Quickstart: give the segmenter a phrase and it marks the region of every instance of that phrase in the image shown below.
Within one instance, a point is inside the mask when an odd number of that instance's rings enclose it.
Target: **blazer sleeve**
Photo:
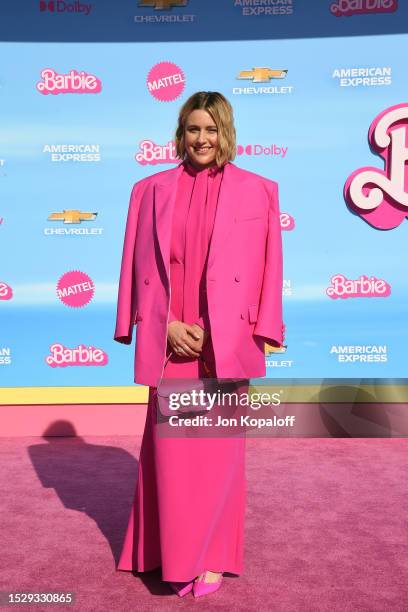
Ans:
[[[134,258],[136,234],[141,200],[141,181],[133,186],[131,194],[127,217],[124,240],[120,273],[117,302],[116,326],[114,336],[115,341],[125,344],[131,344],[132,340],[133,329],[137,312],[135,279]]]
[[[283,262],[278,187],[277,183],[273,181],[268,181],[267,188],[269,199],[268,228],[263,281],[256,325],[253,333],[258,336],[262,336],[268,344],[275,346],[281,346],[283,341],[282,300],[283,276]]]

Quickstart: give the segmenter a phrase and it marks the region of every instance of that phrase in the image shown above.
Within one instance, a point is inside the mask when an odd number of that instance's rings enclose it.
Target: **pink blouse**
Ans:
[[[183,163],[183,170],[178,181],[176,198],[173,216],[170,255],[170,273],[171,295],[169,323],[176,320],[182,321],[191,325],[195,323],[210,332],[206,291],[206,269],[208,252],[214,223],[219,192],[223,174],[223,167],[214,166],[199,171],[186,160]]]

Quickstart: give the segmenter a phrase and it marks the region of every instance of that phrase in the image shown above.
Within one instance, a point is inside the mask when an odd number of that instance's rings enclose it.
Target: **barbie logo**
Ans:
[[[60,300],[66,305],[72,307],[81,307],[89,303],[93,296],[95,287],[91,278],[86,273],[76,270],[63,274],[59,280],[57,287],[57,294]]]
[[[177,163],[175,143],[171,140],[165,145],[159,145],[150,140],[143,140],[139,145],[139,152],[134,156],[137,162],[142,165],[150,164],[153,165],[161,163]]]
[[[326,289],[326,293],[331,299],[343,298],[341,299],[356,297],[388,297],[391,293],[391,287],[385,280],[379,279],[373,276],[369,278],[362,274],[358,280],[350,280],[341,274],[336,274],[331,279],[331,285]]]
[[[52,367],[83,366],[102,366],[108,364],[108,356],[103,350],[92,346],[87,347],[81,344],[77,348],[71,349],[59,343],[54,343],[50,348],[50,354],[45,359],[47,364]]]
[[[183,92],[185,84],[185,77],[183,71],[175,64],[171,62],[160,62],[154,66],[149,72],[147,78],[147,83],[148,89],[152,96],[161,101],[173,101]]]
[[[13,294],[12,289],[7,283],[3,282],[0,281],[0,300],[9,300],[12,298]]]
[[[95,76],[82,71],[79,73],[75,70],[71,70],[67,75],[57,74],[52,68],[45,68],[41,73],[42,80],[36,84],[37,91],[45,95],[51,94],[55,95],[63,93],[100,93],[102,86],[101,81]]]
[[[387,13],[394,12],[398,9],[398,4],[397,0],[338,0],[337,2],[333,2],[330,7],[331,13],[336,16],[350,16],[355,14],[374,13]]]
[[[293,217],[287,213],[281,213],[280,216],[280,225],[282,230],[284,230],[288,231],[293,230],[295,226],[295,222]]]
[[[391,229],[400,225],[408,213],[408,149],[406,145],[408,138],[407,130],[408,126],[408,103],[403,103],[388,108],[377,116],[372,123],[369,130],[368,139],[371,147],[384,161],[384,171],[374,167],[363,167],[353,172],[346,181],[344,189],[344,196],[348,204],[357,214],[374,227],[381,229]]]

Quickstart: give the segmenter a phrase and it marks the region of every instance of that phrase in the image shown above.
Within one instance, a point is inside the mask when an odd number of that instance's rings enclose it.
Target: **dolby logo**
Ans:
[[[276,144],[271,144],[266,146],[259,144],[249,144],[245,145],[237,144],[237,154],[238,156],[242,155],[257,156],[263,155],[278,158],[285,158],[288,151],[288,147]]]
[[[89,15],[92,9],[92,4],[88,3],[82,3],[78,0],[74,2],[68,2],[64,0],[40,0],[39,5],[40,12],[63,13],[76,13],[85,15]]]

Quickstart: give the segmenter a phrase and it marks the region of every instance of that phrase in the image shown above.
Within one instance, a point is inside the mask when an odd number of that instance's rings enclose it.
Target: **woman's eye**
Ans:
[[[199,131],[198,128],[194,127],[190,127],[192,128],[187,128],[187,131],[191,132],[195,132]],[[217,133],[217,128],[209,128],[207,131],[211,133]]]

